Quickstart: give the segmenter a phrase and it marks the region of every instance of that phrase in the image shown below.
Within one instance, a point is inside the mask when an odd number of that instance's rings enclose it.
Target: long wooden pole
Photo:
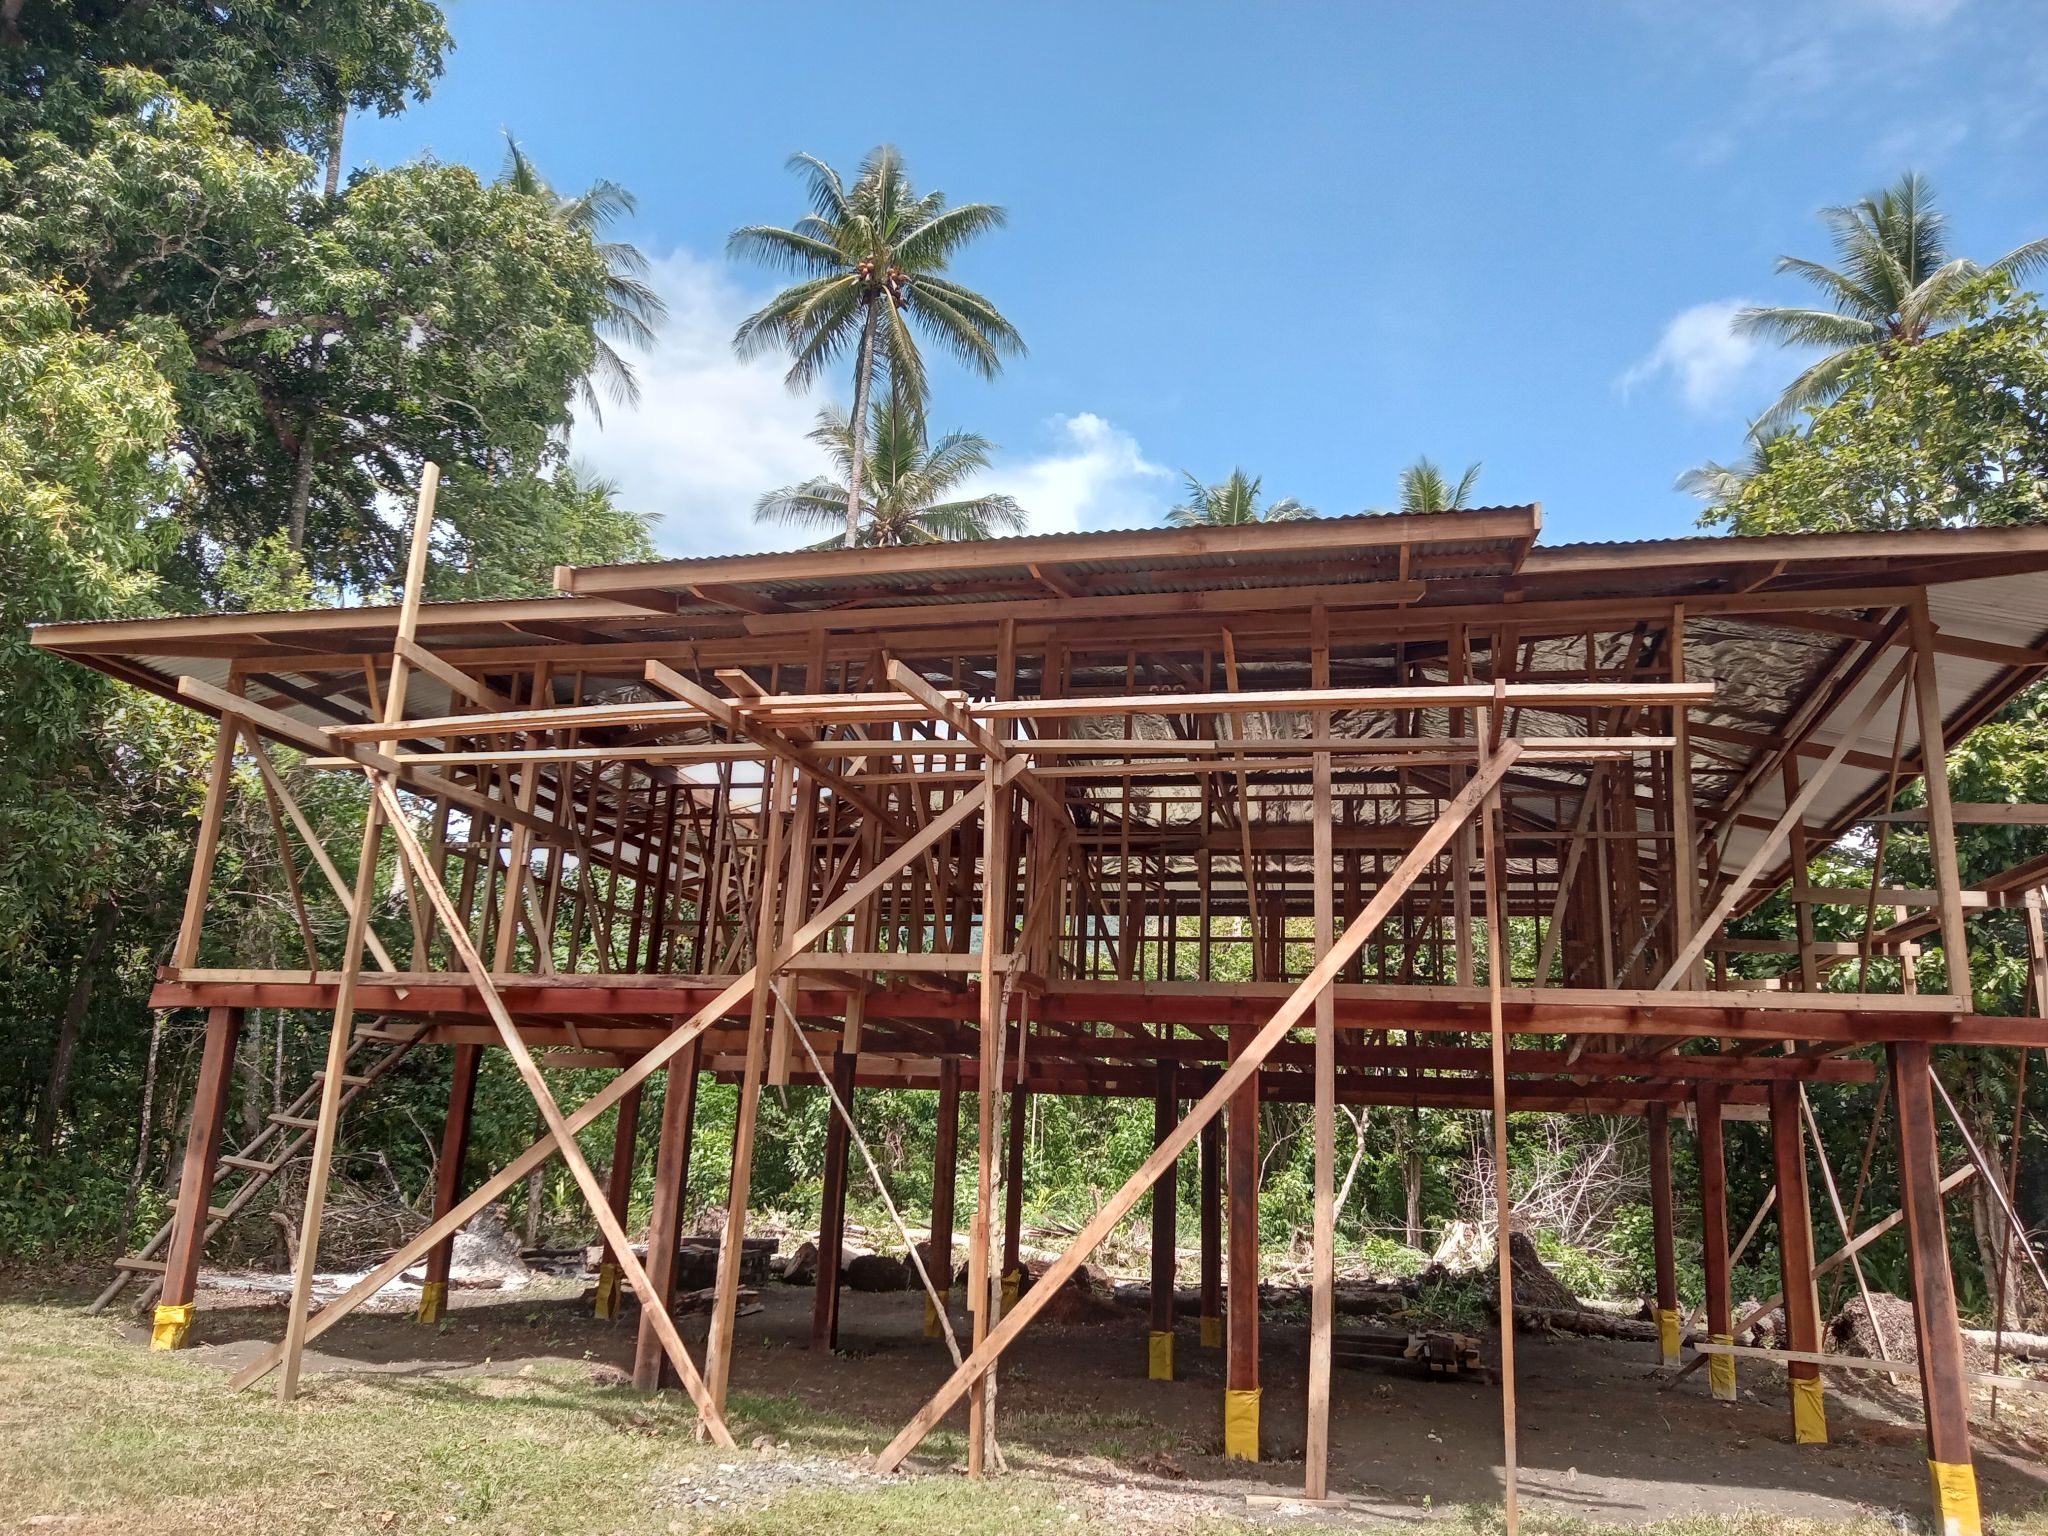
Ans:
[[[276,1393],[281,1404],[296,1394],[307,1331],[327,1187],[330,1178],[355,1012],[355,998],[375,888],[385,802],[380,795],[366,807],[353,897],[329,1037],[324,1078],[307,1181],[298,1257],[286,1327],[283,1366]],[[416,632],[440,475],[439,466],[430,462],[424,467],[409,544],[405,584],[396,631],[399,640],[410,641]],[[401,653],[394,652],[391,677],[383,702],[382,720],[389,726],[403,719],[410,667]]]
[[[1496,1215],[1496,1255],[1499,1295],[1503,1441],[1503,1493],[1506,1536],[1517,1536],[1519,1524],[1513,1286],[1514,1278],[1511,1249],[1512,1207],[1508,1161],[1506,1030],[1503,1015],[1504,973],[1510,962],[1510,942],[1500,884],[1498,771],[1488,783],[1488,771],[1514,755],[1512,742],[1484,761],[1480,777],[1472,782],[1487,785],[1480,821],[1488,954],[1490,1076],[1493,1102],[1491,1111]],[[1502,722],[1499,702],[1481,718],[1478,736],[1484,752]],[[1496,682],[1497,699],[1504,686]]]

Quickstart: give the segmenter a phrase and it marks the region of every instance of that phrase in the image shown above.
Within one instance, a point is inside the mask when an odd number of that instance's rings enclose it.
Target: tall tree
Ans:
[[[1026,516],[1008,495],[954,496],[962,484],[987,468],[994,445],[978,435],[954,431],[927,445],[920,420],[893,390],[871,422],[864,460],[871,471],[861,491],[857,544],[874,546],[984,539],[1023,530]],[[755,519],[809,528],[831,527],[842,520],[854,471],[856,440],[850,421],[836,409],[822,411],[810,438],[824,448],[836,467],[839,478],[822,477],[765,493],[756,503]],[[822,548],[844,542],[836,537],[823,541]]]
[[[1889,187],[1849,205],[1824,208],[1819,215],[1834,249],[1837,266],[1788,255],[1779,257],[1776,271],[1801,278],[1822,292],[1831,307],[1770,306],[1745,308],[1734,317],[1736,334],[1769,338],[1788,345],[1826,349],[1789,386],[1751,430],[1758,437],[1780,430],[1805,407],[1825,404],[1840,395],[1851,367],[1870,349],[1889,351],[1912,346],[1962,318],[1964,292],[1971,280],[1988,273],[2022,278],[2048,264],[2048,236],[2026,243],[1985,266],[1951,252],[1947,217],[1936,208],[1931,183],[1910,171]]]
[[[665,303],[645,280],[649,267],[645,255],[631,243],[603,238],[611,224],[634,213],[638,205],[632,193],[613,181],[601,179],[581,194],[570,198],[556,193],[508,132],[506,161],[499,180],[553,207],[556,217],[565,227],[588,235],[606,268],[604,311],[598,316],[594,366],[578,382],[578,396],[596,421],[602,421],[599,387],[615,403],[637,405],[640,398],[639,382],[630,363],[611,343],[613,339],[645,351],[668,316]]]
[[[859,543],[864,465],[872,383],[878,368],[887,367],[893,396],[920,420],[928,393],[920,334],[987,379],[999,372],[1004,359],[1026,350],[1017,330],[986,297],[945,277],[954,256],[973,239],[1006,223],[1004,209],[984,202],[949,207],[942,192],[917,194],[894,147],[883,145],[868,153],[851,188],[827,163],[802,153],[788,163],[805,181],[812,210],[791,227],[746,226],[728,239],[731,254],[760,260],[799,277],[738,327],[733,346],[743,359],[786,348],[793,358],[786,379],[792,390],[803,390],[851,349],[854,365],[851,445],[844,509],[846,546]]]
[[[1422,456],[1400,473],[1399,510],[1404,513],[1421,513],[1465,509],[1472,504],[1471,497],[1482,466],[1476,462],[1468,466],[1454,484],[1447,479],[1443,471],[1427,456]]]
[[[1169,510],[1168,522],[1175,526],[1226,525],[1281,521],[1316,516],[1315,510],[1290,497],[1269,503],[1262,502],[1262,478],[1248,476],[1242,468],[1234,468],[1227,480],[1214,484],[1205,484],[1192,474],[1184,472],[1184,501]]]

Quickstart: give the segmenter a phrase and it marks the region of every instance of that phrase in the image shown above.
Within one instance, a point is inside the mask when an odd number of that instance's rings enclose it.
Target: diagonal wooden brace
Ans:
[[[1065,1254],[1046,1272],[878,1457],[879,1470],[894,1471],[1030,1322],[1155,1183],[1314,1004],[1316,997],[1329,985],[1520,756],[1520,744],[1509,740],[1448,804],[1363,909],[1267,1023],[1201,1099],[1076,1238]]]
[[[445,1215],[428,1226],[377,1267],[307,1321],[304,1338],[309,1343],[351,1313],[554,1154],[556,1143],[552,1132],[532,1144]],[[985,786],[976,786],[806,922],[774,958],[774,968],[805,949],[915,859],[978,811],[986,796]],[[758,967],[748,967],[707,1004],[566,1117],[565,1126],[572,1135],[589,1126],[753,992]],[[229,1380],[230,1390],[243,1391],[279,1366],[285,1353],[282,1344],[272,1346]]]
[[[474,981],[504,1045],[536,1103],[558,1149],[581,1190],[624,1280],[632,1287],[686,1390],[695,1402],[709,1436],[723,1448],[735,1444],[662,1299],[633,1251],[621,1221],[611,1208],[607,1190],[596,1177],[493,982],[486,962],[475,948],[451,898],[434,872],[391,785],[379,778],[375,790],[403,856],[423,886],[458,955]]]

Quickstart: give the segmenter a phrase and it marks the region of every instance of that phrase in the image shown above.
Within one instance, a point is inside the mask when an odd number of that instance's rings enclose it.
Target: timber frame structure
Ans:
[[[1977,1529],[1964,1371],[1942,1222],[1930,1045],[2048,1045],[2042,1020],[1978,1016],[1966,992],[1921,990],[1927,950],[1966,955],[1972,913],[2028,903],[2041,1007],[2040,862],[1964,889],[1954,853],[1957,821],[2041,819],[2040,808],[1952,806],[1941,772],[1908,811],[1898,791],[2048,668],[2048,528],[1717,538],[1540,547],[1533,506],[562,569],[556,598],[423,604],[436,474],[428,468],[399,606],[40,626],[34,643],[217,716],[221,732],[180,936],[152,1000],[210,1021],[178,1215],[162,1272],[158,1339],[175,1347],[189,1323],[236,1031],[247,1007],[317,1010],[333,1020],[311,1133],[312,1181],[287,1336],[234,1379],[295,1385],[305,1344],[422,1258],[427,1316],[441,1307],[453,1231],[549,1156],[566,1158],[607,1244],[598,1306],[641,1298],[637,1382],[689,1390],[705,1434],[724,1442],[741,1245],[725,1243],[701,1370],[667,1313],[699,1073],[740,1085],[727,1234],[744,1234],[760,1088],[822,1078],[834,1092],[815,1337],[833,1338],[852,1095],[881,1087],[938,1089],[942,1202],[925,1282],[951,1367],[881,1460],[893,1468],[965,1398],[971,1472],[991,1453],[997,1359],[1066,1277],[1200,1143],[1202,1344],[1227,1350],[1226,1452],[1258,1457],[1258,1102],[1312,1102],[1316,1165],[1306,1496],[1326,1497],[1337,1102],[1490,1109],[1498,1150],[1513,1109],[1645,1116],[1651,1135],[1662,1355],[1681,1358],[1668,1138],[1674,1118],[1698,1124],[1709,1389],[1732,1398],[1736,1355],[1721,1141],[1725,1118],[1767,1119],[1775,1142],[1796,1438],[1824,1439],[1815,1269],[1807,1190],[1806,1081],[1873,1081],[1880,1046],[1898,1131],[1934,1489],[1951,1536]],[[327,1173],[359,1045],[413,1040],[456,1053],[435,1222],[317,1314],[308,1306]],[[1022,1107],[1030,1093],[1153,1098],[1157,1149],[1035,1286],[1017,1286]],[[237,754],[254,755],[305,928],[305,970],[200,965],[222,807]],[[549,1133],[501,1171],[465,1190],[461,1158],[482,1049],[509,1051]],[[625,1184],[593,1172],[574,1135],[615,1105],[628,1169],[643,1083],[667,1074],[646,1263],[624,1232]],[[319,847],[269,753],[280,745],[369,786],[354,882]],[[951,1331],[951,1210],[962,1087],[979,1114],[965,1340]],[[1172,1199],[1156,1202],[1150,1371],[1173,1374]],[[1813,888],[1808,854],[1865,825],[1881,852],[1870,889]],[[1925,825],[1935,882],[1925,890],[1883,884],[1883,844],[1898,823]],[[1800,914],[1795,942],[1732,938],[1727,923],[1784,889]],[[387,836],[402,870],[409,945],[370,924]],[[296,883],[319,873],[349,916],[344,946],[323,951]],[[544,1065],[617,1066],[609,1086],[565,1112],[540,1073]],[[1853,911],[1854,941],[1815,939],[1816,910]],[[1512,1329],[1503,1331],[1508,1480],[1513,1509]]]

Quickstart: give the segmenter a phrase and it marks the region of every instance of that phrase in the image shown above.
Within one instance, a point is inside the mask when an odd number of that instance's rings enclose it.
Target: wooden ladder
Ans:
[[[209,1205],[202,1247],[246,1208],[252,1198],[300,1154],[318,1124],[304,1113],[315,1104],[327,1074],[317,1070],[303,1092],[285,1109],[268,1114],[266,1127],[236,1152],[218,1156],[213,1171],[217,1198],[219,1181],[232,1173],[245,1176],[224,1204]],[[381,1018],[364,1026],[354,1037],[341,1102],[343,1112],[363,1092],[394,1068],[428,1032],[430,1021],[404,1032],[385,1029]],[[160,1257],[176,1224],[173,1216],[138,1251],[114,1261],[115,1277],[86,1310],[96,1316],[114,1301],[137,1274],[151,1275],[151,1282],[134,1305],[139,1309],[149,1306],[161,1291],[165,1261]]]

